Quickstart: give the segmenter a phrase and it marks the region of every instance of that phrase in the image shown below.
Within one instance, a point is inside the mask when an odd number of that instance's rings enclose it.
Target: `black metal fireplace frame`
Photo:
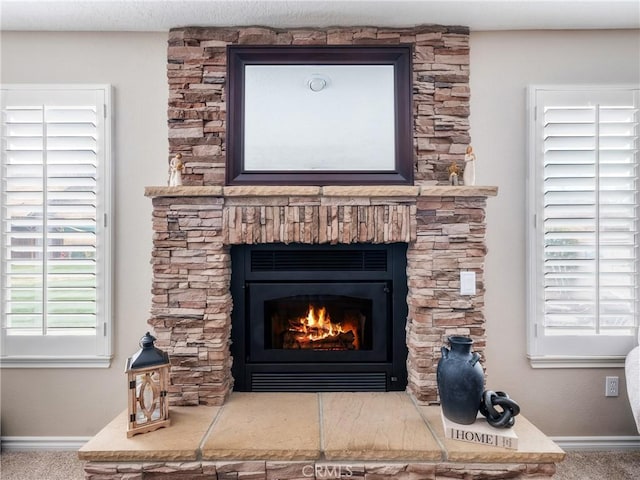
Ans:
[[[231,351],[233,359],[232,371],[235,391],[396,391],[405,389],[407,382],[407,357],[406,334],[407,305],[406,244],[365,244],[331,245],[275,244],[241,245],[231,247],[232,268],[231,289],[234,305],[232,313]],[[315,283],[337,285],[370,285],[376,289],[376,294],[385,295],[384,301],[376,302],[376,308],[386,310],[384,325],[386,329],[384,347],[369,355],[361,352],[337,352],[332,361],[326,361],[324,352],[282,352],[278,359],[272,355],[265,356],[252,350],[249,314],[252,288],[268,284],[309,285]],[[293,288],[293,292],[306,291],[304,285],[301,289]],[[378,319],[376,328],[382,328]]]

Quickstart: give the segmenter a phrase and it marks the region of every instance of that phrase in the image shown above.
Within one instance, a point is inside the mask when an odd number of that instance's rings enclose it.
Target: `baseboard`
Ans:
[[[640,450],[640,436],[558,436],[556,437],[549,437],[565,451],[609,451]]]
[[[640,450],[640,436],[561,436],[549,437],[565,451],[575,451]],[[12,437],[0,437],[0,450],[5,451],[76,451],[86,443],[92,437]]]
[[[4,436],[0,438],[0,449],[7,452],[14,451],[76,451],[86,443],[92,437],[46,437],[24,436]]]

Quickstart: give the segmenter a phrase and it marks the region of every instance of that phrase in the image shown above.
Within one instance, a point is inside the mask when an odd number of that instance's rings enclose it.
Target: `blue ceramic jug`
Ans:
[[[461,336],[452,336],[448,338],[450,349],[442,347],[442,356],[437,367],[437,382],[443,413],[445,417],[456,423],[468,425],[474,423],[476,419],[484,388],[484,373],[479,361],[480,356],[476,353],[471,353],[471,346],[473,342],[472,338]]]

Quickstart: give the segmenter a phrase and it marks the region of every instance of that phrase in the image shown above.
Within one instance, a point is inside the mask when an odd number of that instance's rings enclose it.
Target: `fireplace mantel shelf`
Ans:
[[[145,196],[150,197],[270,197],[293,196],[346,197],[487,197],[497,196],[498,186],[444,186],[436,185],[414,186],[384,186],[378,185],[370,186],[257,186],[180,186],[176,187],[160,186],[145,186]]]

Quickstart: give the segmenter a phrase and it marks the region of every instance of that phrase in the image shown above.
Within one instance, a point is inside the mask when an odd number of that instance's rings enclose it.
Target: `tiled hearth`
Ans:
[[[223,407],[174,407],[171,412],[172,426],[127,440],[125,411],[80,450],[80,458],[88,461],[85,469],[89,480],[108,478],[113,480],[154,479],[174,480],[281,479],[323,479],[356,478],[375,480],[395,479],[432,480],[457,478],[474,479],[549,479],[555,473],[555,463],[563,459],[564,453],[525,418],[519,416],[514,427],[519,437],[518,451],[451,440],[444,438],[439,406],[417,406],[405,392],[380,393],[234,393]]]
[[[88,479],[134,480],[162,478],[166,480],[257,479],[359,478],[373,480],[394,479],[431,480],[451,478],[482,479],[543,479],[552,477],[556,463],[563,459],[564,453],[527,420],[519,415],[515,428],[519,438],[519,450],[511,450],[445,439],[438,407],[417,406],[405,392],[380,393],[234,393],[223,407],[173,407],[171,427],[128,439],[125,434],[127,422],[125,411],[80,450],[80,458],[87,461],[86,470]]]

